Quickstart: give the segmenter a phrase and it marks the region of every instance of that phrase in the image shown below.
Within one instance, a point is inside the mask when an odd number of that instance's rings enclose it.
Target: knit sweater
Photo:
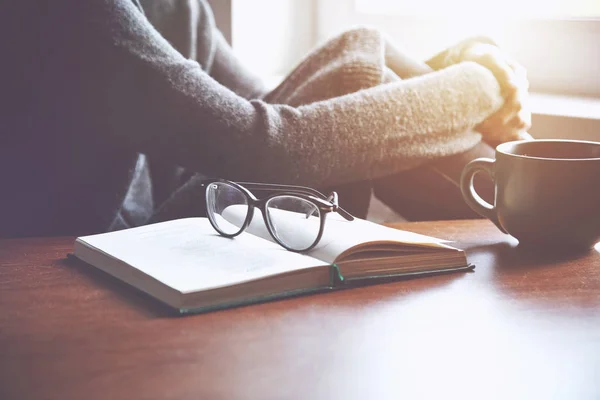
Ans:
[[[6,43],[9,61],[3,68],[2,116],[0,123],[0,179],[3,189],[0,211],[0,236],[63,234],[81,234],[106,230],[124,199],[139,153],[209,175],[238,180],[288,183],[321,186],[373,178],[411,168],[429,160],[465,151],[482,139],[473,129],[503,104],[498,83],[490,71],[472,62],[452,65],[427,75],[400,81],[387,69],[385,43],[379,31],[363,28],[353,30],[326,43],[305,59],[278,88],[267,94],[261,82],[240,65],[215,27],[212,15],[204,1],[142,1],[142,6],[131,0],[59,0],[50,2],[14,2],[12,13],[2,13],[4,37],[19,38]]]

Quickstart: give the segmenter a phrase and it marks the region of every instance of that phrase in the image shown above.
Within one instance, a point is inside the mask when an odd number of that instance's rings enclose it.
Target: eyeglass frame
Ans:
[[[229,238],[234,238],[246,230],[253,218],[255,208],[260,209],[267,230],[273,239],[286,250],[299,253],[308,251],[314,248],[320,241],[324,232],[327,213],[336,212],[341,216],[348,221],[353,221],[355,217],[347,211],[339,206],[337,193],[333,190],[328,197],[313,188],[302,186],[264,183],[246,182],[235,182],[225,179],[217,178],[203,181],[200,185],[205,187],[205,200],[207,211],[207,218],[214,229],[222,236]],[[320,223],[319,232],[314,242],[308,247],[304,249],[295,249],[288,246],[281,241],[274,232],[274,229],[268,215],[266,206],[270,199],[280,196],[294,196],[300,198],[313,204],[319,209]],[[248,211],[245,219],[238,232],[231,234],[224,233],[213,220],[208,209],[208,187],[212,184],[217,182],[228,184],[239,190],[245,195],[248,205]],[[268,191],[275,191],[275,193],[259,199],[249,189]]]

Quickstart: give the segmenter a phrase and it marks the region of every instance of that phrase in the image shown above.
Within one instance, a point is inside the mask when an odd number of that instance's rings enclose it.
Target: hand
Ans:
[[[476,43],[469,46],[461,52],[461,61],[473,61],[489,69],[499,82],[505,102],[501,108],[482,123],[475,128],[483,135],[485,140],[489,142],[502,142],[514,140],[531,139],[527,131],[531,126],[531,113],[528,107],[528,94],[529,84],[524,67],[512,59],[503,51],[494,45],[485,43]]]

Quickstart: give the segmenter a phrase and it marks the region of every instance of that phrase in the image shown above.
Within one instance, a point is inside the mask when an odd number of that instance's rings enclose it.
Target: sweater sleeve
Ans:
[[[444,50],[436,54],[426,61],[425,63],[435,70],[439,70],[458,63],[462,62],[462,53],[474,44],[483,43],[497,46],[496,42],[489,38],[484,36],[476,36],[467,38]]]
[[[261,97],[267,92],[263,81],[255,74],[242,64],[238,57],[235,56],[232,49],[216,26],[211,8],[208,5],[205,0],[198,0],[198,8],[199,20],[196,26],[198,31],[196,37],[196,43],[198,48],[197,53],[200,54],[202,50],[210,52],[210,57],[204,57],[210,59],[208,74],[222,85],[230,89],[240,96],[246,99]],[[207,46],[208,42],[212,46]]]
[[[78,65],[74,65],[73,92],[70,103],[71,128],[98,141],[126,147],[212,175],[231,179],[323,185],[377,177],[406,169],[432,158],[454,154],[469,149],[480,140],[480,134],[469,131],[502,105],[498,83],[490,71],[474,63],[464,63],[418,78],[381,85],[344,96],[296,107],[268,104],[260,100],[248,100],[221,85],[202,70],[196,62],[184,59],[146,20],[129,0],[92,0],[88,2],[72,1],[82,16],[76,26],[84,31],[85,46],[76,44],[68,51],[78,51]]]

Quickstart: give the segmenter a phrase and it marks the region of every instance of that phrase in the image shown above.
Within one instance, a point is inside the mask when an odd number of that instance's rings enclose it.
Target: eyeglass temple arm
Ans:
[[[261,183],[245,182],[236,182],[239,184],[249,189],[266,190],[289,190],[314,195],[321,198],[325,199],[328,197],[323,194],[315,189],[309,187],[292,185],[276,184]]]
[[[338,197],[336,192],[334,192],[328,197],[315,189],[309,187],[292,185],[246,182],[239,182],[237,183],[249,189],[283,191],[281,190],[293,191],[305,194],[310,194],[323,199],[326,199],[334,203],[337,208],[337,212],[344,218],[349,221],[354,220],[354,217],[348,212],[338,205]]]
[[[333,203],[337,209],[336,210],[339,214],[347,220],[350,221],[354,220],[354,217],[348,212],[338,205],[338,196],[337,192],[333,191],[327,199],[329,201]]]

